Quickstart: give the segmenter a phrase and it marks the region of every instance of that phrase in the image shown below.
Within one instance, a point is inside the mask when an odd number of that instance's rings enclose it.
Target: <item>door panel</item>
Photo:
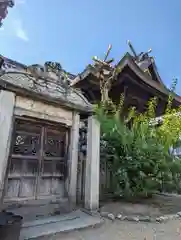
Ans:
[[[51,188],[52,186],[51,177],[41,177],[40,180],[38,190],[38,195],[43,196],[47,196],[51,195]]]
[[[27,178],[23,178],[21,184],[21,188],[20,197],[31,197],[35,196],[36,187],[35,189],[36,183],[36,179],[34,178],[29,178],[25,177]]]
[[[9,178],[8,181],[6,195],[7,198],[18,198],[19,196],[20,183],[20,179],[16,178],[18,179],[14,178]]]
[[[40,123],[35,125],[33,122],[24,121],[17,119],[15,123],[14,133],[13,137],[12,146],[12,152],[10,156],[7,178],[6,197],[9,198],[28,198],[35,199],[41,196],[46,196],[55,195],[64,196],[64,185],[66,174],[66,135],[67,129],[65,128],[58,129],[57,127],[43,124]]]

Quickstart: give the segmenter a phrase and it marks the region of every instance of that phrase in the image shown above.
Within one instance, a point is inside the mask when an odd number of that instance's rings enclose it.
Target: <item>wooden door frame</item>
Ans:
[[[9,157],[8,160],[8,165],[6,171],[5,179],[4,184],[3,198],[4,202],[15,202],[40,200],[47,199],[51,199],[58,196],[54,195],[44,196],[37,195],[38,188],[38,184],[36,184],[36,190],[35,196],[31,197],[24,197],[18,198],[20,197],[11,198],[7,198],[5,197],[5,193],[7,189],[8,177],[8,173],[9,165],[11,161],[12,150],[13,146],[13,142],[15,131],[15,124],[17,120],[20,120],[27,121],[27,123],[34,123],[42,125],[40,139],[41,137],[41,141],[45,141],[44,140],[43,136],[45,132],[45,126],[52,127],[58,130],[65,129],[66,129],[66,141],[65,150],[66,154],[65,155],[66,163],[67,165],[68,156],[69,152],[68,154],[70,139],[70,126],[65,125],[67,124],[41,119],[39,119],[27,116],[19,116],[15,115],[13,121],[13,127],[11,144]],[[65,197],[68,196],[65,186],[65,179],[64,181]],[[38,164],[39,162],[39,158],[40,158],[41,158],[41,165],[42,163],[42,153],[40,157],[38,157]],[[38,180],[36,181],[39,181],[41,177],[39,173],[38,174]],[[42,151],[43,151],[42,147],[41,150]]]

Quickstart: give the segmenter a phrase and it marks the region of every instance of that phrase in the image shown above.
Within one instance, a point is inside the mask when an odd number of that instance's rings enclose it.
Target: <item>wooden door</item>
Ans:
[[[59,128],[55,126],[37,122],[17,119],[16,118],[12,143],[12,151],[9,158],[9,164],[7,176],[7,182],[6,186],[5,197],[9,199],[34,199],[56,195],[63,197],[65,193],[64,186],[67,168],[66,163],[66,155],[67,129],[63,127]]]

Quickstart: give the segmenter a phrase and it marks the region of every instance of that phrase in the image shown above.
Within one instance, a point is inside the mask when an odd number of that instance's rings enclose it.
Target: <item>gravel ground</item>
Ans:
[[[113,222],[106,220],[104,224],[99,228],[83,230],[54,236],[51,237],[41,238],[41,240],[62,240],[60,239],[69,240],[97,240],[95,239],[104,240],[159,240],[181,240],[181,220],[172,220],[162,224],[156,223],[137,223],[115,220],[117,221]]]

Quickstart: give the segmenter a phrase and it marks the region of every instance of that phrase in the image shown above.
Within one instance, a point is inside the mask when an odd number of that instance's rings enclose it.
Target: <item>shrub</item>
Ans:
[[[122,117],[122,110],[124,103],[124,98],[121,94],[121,98],[119,106],[115,106],[109,99],[109,103],[103,103],[95,108],[96,115],[101,124],[102,137],[101,146],[101,161],[106,161],[109,169],[113,175],[111,190],[114,195],[121,195],[125,197],[147,197],[158,191],[180,191],[181,171],[181,159],[172,155],[170,149],[171,146],[176,146],[181,135],[181,108],[175,109],[171,109],[173,98],[173,89],[169,95],[167,107],[162,118],[162,124],[158,126],[155,121],[155,112],[157,105],[157,99],[154,98],[149,101],[147,111],[144,113],[136,113],[135,109],[131,107],[127,118]]]

